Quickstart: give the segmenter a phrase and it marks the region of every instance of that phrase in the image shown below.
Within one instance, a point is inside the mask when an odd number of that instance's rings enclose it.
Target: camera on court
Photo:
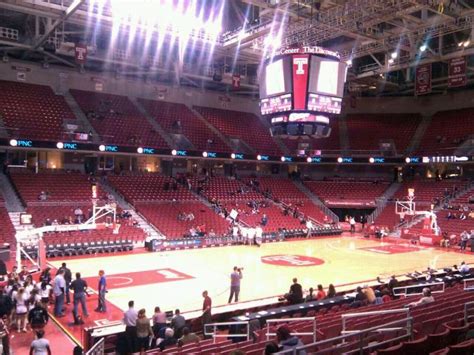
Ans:
[[[244,269],[245,268],[241,267],[236,270],[239,272],[240,272],[244,270]]]

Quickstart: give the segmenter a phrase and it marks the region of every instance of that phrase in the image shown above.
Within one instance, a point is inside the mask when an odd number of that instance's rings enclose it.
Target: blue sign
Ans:
[[[267,155],[260,155],[260,160],[263,161],[269,161],[269,156]]]
[[[183,150],[177,150],[176,153],[177,156],[187,156],[187,151]]]
[[[143,154],[155,154],[155,149],[151,148],[143,148]]]
[[[421,161],[420,157],[411,157],[407,158],[407,163],[420,163]]]
[[[213,152],[207,152],[207,157],[210,158],[217,158],[217,153]]]
[[[342,159],[342,163],[351,163],[353,162],[353,158],[351,157],[343,157]]]
[[[17,140],[17,146],[20,147],[33,147],[33,142],[30,140]]]
[[[283,158],[282,161],[287,162],[292,162],[293,160],[293,158],[288,156],[284,157],[281,158]]]
[[[385,158],[381,157],[375,157],[374,159],[374,163],[385,163]]]
[[[311,157],[311,163],[320,163],[322,162],[322,158],[320,157]]]
[[[63,149],[73,150],[77,150],[78,148],[77,143],[63,143]]]
[[[117,152],[119,151],[118,146],[112,145],[106,145],[105,147],[105,151],[108,152]]]
[[[235,156],[234,159],[244,159],[244,155],[239,153],[235,153],[234,156]]]

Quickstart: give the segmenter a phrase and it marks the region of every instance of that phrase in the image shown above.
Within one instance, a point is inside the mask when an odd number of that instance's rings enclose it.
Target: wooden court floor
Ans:
[[[137,308],[147,308],[147,315],[152,315],[154,307],[158,305],[165,310],[179,308],[183,311],[198,310],[202,304],[201,291],[208,290],[214,306],[226,304],[230,285],[229,276],[233,266],[244,267],[240,299],[244,301],[277,296],[287,292],[293,277],[297,277],[305,290],[320,283],[326,288],[331,282],[340,290],[347,284],[358,283],[362,284],[367,280],[372,280],[379,276],[386,278],[393,274],[402,274],[416,270],[424,270],[428,266],[437,268],[459,264],[463,261],[474,264],[474,255],[423,247],[413,247],[409,245],[398,245],[354,237],[339,237],[265,244],[261,247],[239,246],[111,256],[93,258],[61,260],[54,259],[49,262],[57,268],[65,260],[73,272],[79,271],[88,279],[90,286],[96,287],[96,276],[99,269],[104,269],[108,277],[109,292],[107,296],[108,300],[121,309],[126,309],[128,300],[134,300]]]

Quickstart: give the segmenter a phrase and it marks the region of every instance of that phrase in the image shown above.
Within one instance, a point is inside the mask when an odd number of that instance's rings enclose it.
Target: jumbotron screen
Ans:
[[[273,115],[286,112],[302,112],[319,113],[340,114],[347,69],[346,63],[341,62],[337,53],[318,47],[303,47],[301,48],[284,50],[264,63],[261,73],[260,82],[260,106],[262,115]]]

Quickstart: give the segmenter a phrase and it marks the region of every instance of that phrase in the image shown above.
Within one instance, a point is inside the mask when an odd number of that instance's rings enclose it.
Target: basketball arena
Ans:
[[[0,299],[0,342],[2,354],[250,354],[474,354],[474,127],[474,0],[0,0]]]

